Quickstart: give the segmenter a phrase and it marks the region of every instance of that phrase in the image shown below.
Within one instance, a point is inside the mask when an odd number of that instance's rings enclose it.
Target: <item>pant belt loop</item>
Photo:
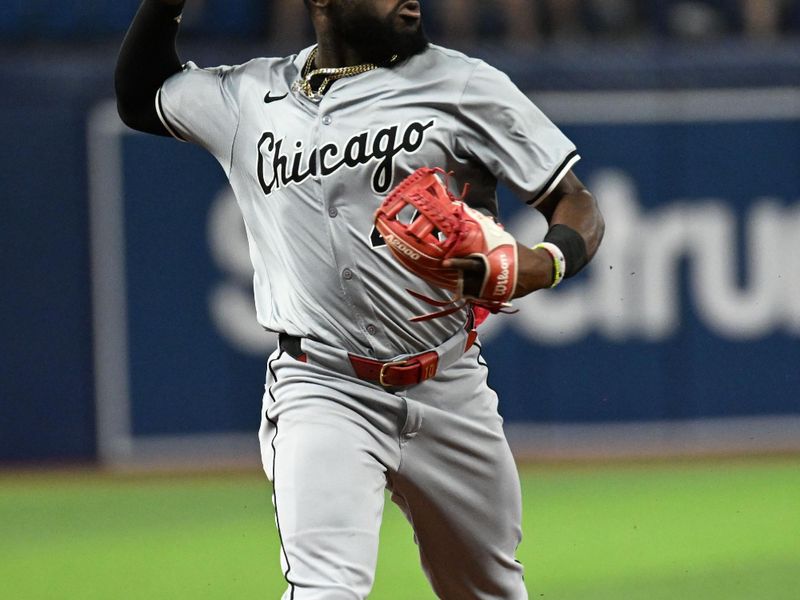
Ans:
[[[301,338],[283,333],[279,333],[279,348],[288,354],[293,358],[301,362],[307,362],[307,355],[302,351],[301,342]]]

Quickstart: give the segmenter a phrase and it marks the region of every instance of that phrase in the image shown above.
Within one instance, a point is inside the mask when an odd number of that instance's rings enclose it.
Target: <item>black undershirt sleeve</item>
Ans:
[[[117,61],[115,72],[115,86],[118,112],[124,123],[133,129],[165,136],[170,135],[161,122],[155,108],[155,96],[164,81],[182,69],[175,44],[179,25],[178,21],[184,4],[168,5],[158,0],[144,0],[139,9],[124,39]]]

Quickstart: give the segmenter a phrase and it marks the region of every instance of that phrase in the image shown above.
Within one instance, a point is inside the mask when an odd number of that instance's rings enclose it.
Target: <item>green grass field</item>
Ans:
[[[558,600],[796,600],[800,598],[800,458],[570,466],[522,466],[525,508],[525,539],[519,551],[531,597]],[[259,473],[231,475],[119,476],[63,472],[39,474],[6,472],[0,475],[0,596],[4,599],[184,599],[279,598],[284,585],[278,563],[279,547],[271,509],[269,487]],[[399,511],[389,502],[384,520],[377,578],[372,599],[433,599],[419,567],[410,531]]]

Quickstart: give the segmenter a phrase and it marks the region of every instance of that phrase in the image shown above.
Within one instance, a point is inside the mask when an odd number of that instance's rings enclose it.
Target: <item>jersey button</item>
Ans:
[[[331,218],[335,218],[338,216],[338,212],[337,208],[333,207],[331,207],[328,212],[328,213]]]
[[[353,277],[353,273],[349,268],[345,268],[342,273],[342,277],[346,280],[351,280]]]
[[[327,126],[327,125],[331,125],[331,124],[333,120],[331,116],[329,115],[324,115],[322,119],[322,123]]]
[[[378,331],[377,327],[373,324],[369,324],[366,329],[369,334],[374,336]]]

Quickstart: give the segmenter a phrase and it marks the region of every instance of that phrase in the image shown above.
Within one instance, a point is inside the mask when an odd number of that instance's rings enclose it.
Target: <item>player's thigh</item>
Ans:
[[[515,559],[516,549],[521,539],[522,502],[518,472],[495,409],[492,390],[477,384],[459,391],[463,402],[470,404],[461,412],[451,406],[439,407],[409,401],[409,412],[419,411],[420,430],[404,444],[402,467],[391,478],[393,498],[405,513],[414,527],[422,560],[430,580],[440,597],[462,600],[492,598],[526,598],[521,566]]]
[[[385,469],[375,458],[362,438],[348,429],[347,424],[334,415],[316,414],[300,411],[296,416],[286,412],[278,421],[273,443],[273,499],[283,554],[282,559],[287,581],[293,588],[292,600],[345,598],[352,599],[366,598],[373,584],[379,543],[379,531],[384,500]]]
[[[495,455],[490,459],[480,459],[472,452],[455,457],[449,449],[435,453],[425,451],[424,446],[417,446],[404,457],[404,465],[416,464],[392,482],[393,499],[401,508],[413,526],[423,564],[431,582],[440,598],[462,600],[492,598],[518,599],[526,597],[522,576],[522,566],[516,561],[515,554],[521,538],[521,496],[518,476],[508,448],[499,444],[485,449]]]
[[[286,531],[298,531],[304,529],[341,527],[368,530],[374,528],[379,518],[386,481],[386,468],[376,457],[375,447],[368,433],[340,414],[341,409],[330,407],[314,409],[307,407],[283,413],[275,423],[273,436],[269,443],[272,457],[271,477],[275,494],[280,498],[290,496],[293,510],[282,516]]]
[[[364,419],[337,401],[336,392],[314,383],[299,381],[280,388],[277,398],[270,396],[265,402],[265,423],[261,431],[262,453],[267,473],[273,484],[273,499],[281,544],[283,569],[295,599],[365,598],[372,585],[376,565],[380,522],[383,508],[386,468],[378,456],[373,433]]]

